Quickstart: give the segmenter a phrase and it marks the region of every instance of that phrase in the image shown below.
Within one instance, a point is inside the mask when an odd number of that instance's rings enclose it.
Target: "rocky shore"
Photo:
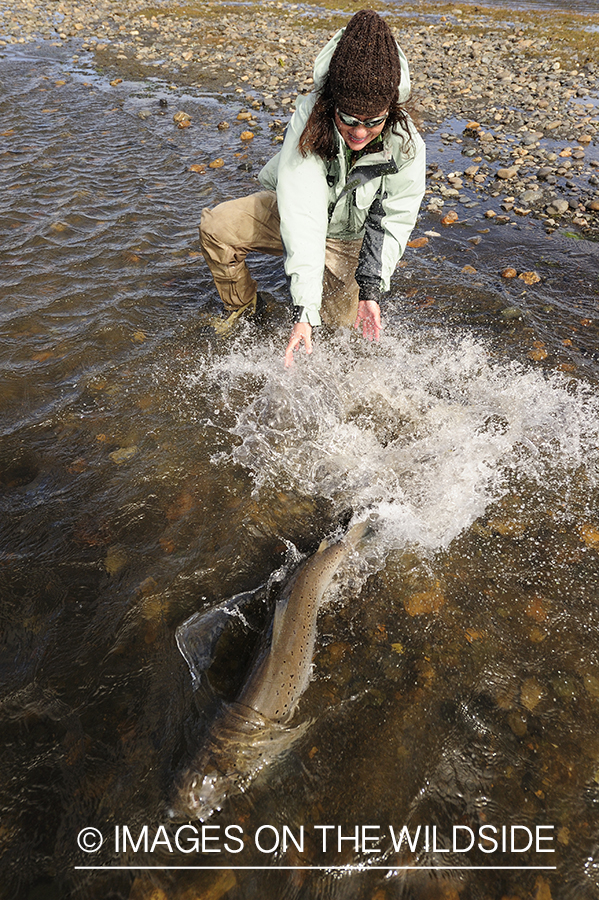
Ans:
[[[424,133],[441,129],[440,142],[454,151],[451,170],[439,162],[430,163],[426,206],[431,213],[455,204],[476,205],[488,200],[487,217],[506,222],[517,216],[539,218],[548,232],[565,225],[583,237],[599,240],[599,16],[578,16],[555,12],[545,21],[536,13],[489,10],[477,6],[427,3],[400,6],[379,2],[371,4],[385,15],[410,61],[413,85],[411,109]],[[9,44],[43,40],[71,45],[74,53],[92,52],[99,66],[133,78],[159,75],[176,83],[221,92],[245,108],[266,109],[284,123],[292,111],[297,94],[311,90],[313,61],[319,49],[356,8],[339,3],[335,10],[270,0],[258,5],[211,2],[177,6],[164,0],[126,0],[98,0],[76,3],[71,0],[0,0],[0,51]]]

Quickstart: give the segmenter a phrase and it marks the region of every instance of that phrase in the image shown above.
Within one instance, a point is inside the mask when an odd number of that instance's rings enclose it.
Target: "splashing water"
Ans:
[[[589,489],[597,483],[597,448],[599,436],[599,403],[590,386],[556,374],[549,376],[519,363],[493,358],[485,344],[471,335],[455,335],[437,329],[424,336],[387,332],[380,346],[367,347],[340,330],[291,371],[283,372],[272,346],[244,350],[241,340],[228,356],[201,365],[202,371],[188,375],[186,387],[193,394],[198,385],[217,381],[224,402],[236,415],[230,433],[237,445],[214,456],[214,463],[239,463],[252,473],[257,495],[273,483],[305,495],[326,497],[339,507],[350,506],[358,518],[366,509],[379,514],[385,525],[383,543],[389,549],[417,543],[425,552],[444,548],[507,491],[511,476],[516,476],[553,489],[557,497],[582,478]],[[239,386],[253,379],[254,389],[246,391],[247,403],[239,405]]]

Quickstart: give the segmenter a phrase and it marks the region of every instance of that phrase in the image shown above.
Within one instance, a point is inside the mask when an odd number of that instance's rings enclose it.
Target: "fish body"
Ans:
[[[233,786],[243,791],[259,771],[290,746],[303,734],[309,723],[293,727],[288,726],[300,698],[309,683],[316,633],[318,611],[324,594],[340,566],[370,529],[370,524],[363,522],[355,526],[337,543],[329,544],[323,543],[313,555],[303,562],[284,588],[277,602],[269,638],[252,666],[249,676],[234,702],[224,705],[211,728],[204,746],[183,777],[178,793],[175,813],[204,820],[218,809]]]

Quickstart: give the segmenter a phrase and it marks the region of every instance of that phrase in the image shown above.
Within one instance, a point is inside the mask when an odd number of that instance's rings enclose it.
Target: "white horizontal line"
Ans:
[[[462,870],[481,870],[485,871],[508,870],[556,870],[557,866],[416,866],[401,866],[353,865],[296,866],[237,866],[233,865],[211,866],[83,866],[74,866],[75,870],[215,870],[232,870],[265,871],[288,870],[301,870],[330,871],[334,870],[347,871],[351,870],[364,872],[374,870],[395,871],[416,870],[445,870],[449,871]]]

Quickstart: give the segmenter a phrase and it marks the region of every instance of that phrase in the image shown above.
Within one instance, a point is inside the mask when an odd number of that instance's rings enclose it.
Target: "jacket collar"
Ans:
[[[373,179],[397,173],[399,170],[389,146],[385,146],[384,140],[375,142],[375,152],[364,151],[354,163],[347,176],[347,180],[340,197]],[[335,125],[334,127],[339,143],[338,156],[345,157],[345,144]],[[346,162],[344,158],[342,165]]]
[[[354,165],[349,174],[345,185],[341,193],[341,196],[374,179],[387,175],[395,174],[399,171],[396,162],[390,154],[388,158],[385,153],[374,153],[360,158]]]

